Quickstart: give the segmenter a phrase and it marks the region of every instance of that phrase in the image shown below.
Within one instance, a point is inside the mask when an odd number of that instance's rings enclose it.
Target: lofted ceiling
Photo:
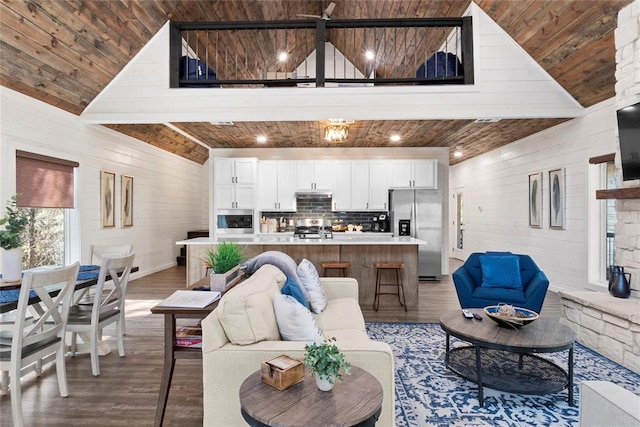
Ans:
[[[3,0],[0,4],[0,84],[79,116],[89,104],[167,21],[261,21],[298,19],[297,14],[320,15],[330,1],[310,0],[137,0]],[[585,108],[614,96],[615,74],[614,32],[618,11],[632,0],[476,0],[476,4],[495,21],[566,90]],[[565,118],[512,119],[481,125],[470,120],[401,120],[357,121],[351,126],[349,138],[343,147],[391,146],[388,137],[390,130],[402,134],[402,140],[393,146],[422,147],[451,147],[450,163],[454,164],[561,123]],[[139,124],[114,124],[109,127],[202,165],[208,158],[208,148],[231,148],[254,147],[256,134],[269,133],[270,141],[264,147],[315,147],[330,146],[322,137],[322,121],[237,122],[232,126],[215,126],[209,123]],[[346,19],[433,17],[460,17],[469,6],[471,0],[333,0],[337,4],[331,16]],[[466,155],[460,159],[452,156],[454,147],[461,147]],[[202,145],[185,136],[185,132],[198,140]],[[378,72],[383,76],[385,72],[382,62]]]

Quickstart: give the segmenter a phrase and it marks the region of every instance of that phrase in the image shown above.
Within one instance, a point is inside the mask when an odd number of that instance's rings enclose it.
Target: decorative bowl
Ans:
[[[515,316],[510,316],[502,314],[499,311],[503,305],[487,306],[483,309],[486,315],[499,324],[500,326],[518,328],[528,324],[538,319],[539,315],[535,312],[526,308],[514,307],[515,312]]]

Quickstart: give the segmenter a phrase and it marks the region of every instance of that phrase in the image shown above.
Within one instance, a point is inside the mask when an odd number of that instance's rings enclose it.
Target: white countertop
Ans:
[[[219,236],[214,238],[202,237],[175,242],[178,245],[205,245],[216,244],[224,242],[233,242],[246,245],[267,245],[271,244],[276,245],[414,245],[427,243],[425,241],[406,236],[400,237],[394,237],[385,233],[364,233],[334,234],[333,239],[301,239],[293,236],[289,233],[269,233],[271,234],[249,235],[239,235]]]

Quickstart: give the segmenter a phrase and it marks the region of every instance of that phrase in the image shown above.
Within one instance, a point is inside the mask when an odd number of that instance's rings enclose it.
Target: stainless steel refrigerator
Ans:
[[[440,191],[436,190],[408,188],[404,189],[389,189],[389,199],[391,230],[394,236],[408,235],[427,242],[418,246],[418,271],[419,279],[425,280],[430,279],[440,279],[442,271],[442,230],[443,226],[442,197]]]

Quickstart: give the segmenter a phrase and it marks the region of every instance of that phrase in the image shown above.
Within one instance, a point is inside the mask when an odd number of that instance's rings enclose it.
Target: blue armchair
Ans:
[[[483,271],[488,274],[487,265],[488,258],[484,255],[503,257],[513,254],[506,252],[487,252],[486,254],[480,253],[472,253],[462,266],[457,269],[452,275],[458,298],[462,308],[479,308],[504,303],[526,308],[539,314],[548,288],[549,282],[546,276],[529,256],[516,254],[517,260],[515,269],[519,271],[521,287],[517,284],[513,286],[509,284],[486,284],[487,274],[483,278]],[[498,269],[494,273],[503,278],[509,276]]]

